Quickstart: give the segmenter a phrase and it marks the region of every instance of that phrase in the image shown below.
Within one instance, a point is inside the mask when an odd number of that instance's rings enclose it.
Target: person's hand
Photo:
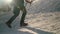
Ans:
[[[31,4],[33,1],[34,0],[25,0],[26,2]]]

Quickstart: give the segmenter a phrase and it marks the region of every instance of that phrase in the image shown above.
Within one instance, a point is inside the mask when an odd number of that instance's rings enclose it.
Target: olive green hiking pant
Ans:
[[[26,9],[23,5],[23,7],[19,7],[19,8],[16,6],[15,5],[13,11],[14,15],[6,22],[10,24],[11,24],[19,14],[20,13],[20,9],[23,13],[21,17],[20,24],[24,24],[25,17],[27,13]]]

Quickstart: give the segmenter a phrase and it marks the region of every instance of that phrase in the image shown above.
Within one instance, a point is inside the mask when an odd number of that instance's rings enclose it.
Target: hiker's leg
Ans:
[[[23,13],[21,17],[20,26],[26,26],[28,24],[24,23],[25,17],[27,13],[26,8],[24,7],[21,9]]]
[[[15,18],[19,15],[20,9],[16,7],[14,7],[13,13],[15,14],[9,19],[10,20],[6,22],[7,25],[11,27],[11,24],[14,19],[15,21]]]

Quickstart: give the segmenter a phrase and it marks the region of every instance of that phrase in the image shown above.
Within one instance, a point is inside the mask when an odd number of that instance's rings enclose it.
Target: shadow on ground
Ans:
[[[23,31],[18,31],[18,29],[17,27],[16,29],[12,28],[11,29],[6,26],[6,24],[2,23],[0,25],[0,34],[32,34],[32,32],[27,32],[26,29],[24,33]],[[53,34],[53,33],[45,31],[40,30],[32,27],[22,27],[20,28],[19,29],[20,29],[24,28],[30,30],[34,32],[37,32],[35,33],[34,34],[38,33],[36,34]]]

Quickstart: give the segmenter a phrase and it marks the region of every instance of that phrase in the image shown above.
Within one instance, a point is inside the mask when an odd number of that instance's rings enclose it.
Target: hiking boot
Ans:
[[[6,23],[6,25],[10,28],[12,28],[11,25],[12,24]]]
[[[26,26],[29,24],[27,23],[24,23],[20,24],[21,27]]]

